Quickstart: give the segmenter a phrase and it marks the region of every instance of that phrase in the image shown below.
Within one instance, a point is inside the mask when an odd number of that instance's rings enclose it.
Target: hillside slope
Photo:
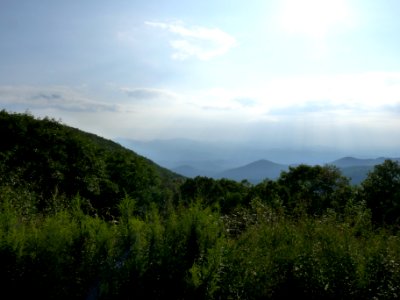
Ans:
[[[141,206],[152,201],[162,201],[166,190],[173,188],[174,182],[182,177],[125,148],[114,142],[86,132],[67,126],[49,118],[37,119],[28,114],[12,114],[2,110],[0,114],[0,134],[1,138],[0,151],[0,186],[14,189],[24,189],[34,194],[35,204],[40,211],[53,205],[52,199],[69,198],[78,194],[82,197],[90,201],[90,205],[97,210],[108,211],[114,207],[119,200],[128,195],[136,199]]]

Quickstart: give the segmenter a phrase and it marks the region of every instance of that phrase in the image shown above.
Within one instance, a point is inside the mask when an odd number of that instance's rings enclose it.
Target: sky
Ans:
[[[400,17],[400,2],[396,0],[254,0],[250,1],[228,0],[179,1],[93,0],[0,0],[0,108],[12,112],[28,112],[38,117],[50,117],[69,125],[110,139],[123,138],[139,140],[170,139],[188,139],[221,143],[228,142],[255,144],[265,147],[329,147],[355,153],[364,151],[376,156],[400,156]]]

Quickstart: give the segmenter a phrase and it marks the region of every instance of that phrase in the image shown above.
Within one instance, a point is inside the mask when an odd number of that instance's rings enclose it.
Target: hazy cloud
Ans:
[[[35,100],[42,99],[49,100],[58,101],[58,100],[63,98],[62,95],[54,93],[47,93],[49,94],[44,93],[40,93],[31,97]]]
[[[164,99],[173,99],[177,97],[177,95],[171,92],[165,90],[149,88],[121,88],[121,91],[125,93],[127,96],[137,100],[145,100]]]
[[[270,109],[268,113],[270,115],[282,116],[285,115],[294,115],[315,114],[336,113],[340,113],[349,112],[355,110],[360,111],[360,107],[354,107],[348,104],[335,104],[329,101],[320,101],[316,102],[312,101],[297,105],[293,105],[284,107],[279,107]]]
[[[222,112],[231,111],[234,109],[231,107],[224,107],[208,106],[202,106],[201,108],[206,111],[220,111]]]
[[[191,57],[194,57],[201,60],[208,60],[226,53],[237,43],[235,38],[227,33],[217,28],[209,28],[197,26],[189,28],[180,23],[145,22],[146,25],[153,27],[162,29],[167,31],[174,35],[180,37],[177,39],[170,39],[170,46],[176,51],[172,54],[172,58],[178,60],[185,60]]]
[[[400,114],[400,102],[398,103],[396,103],[392,105],[387,105],[382,107],[383,112],[395,114],[397,115]]]
[[[91,100],[80,93],[77,90],[65,87],[46,87],[14,86],[0,86],[0,104],[26,109],[51,108],[69,111],[86,112],[109,111],[116,111],[117,107],[114,105]]]
[[[256,105],[257,103],[258,102],[254,99],[250,98],[237,98],[235,99],[234,100],[234,101],[240,104],[245,107],[252,107]]]

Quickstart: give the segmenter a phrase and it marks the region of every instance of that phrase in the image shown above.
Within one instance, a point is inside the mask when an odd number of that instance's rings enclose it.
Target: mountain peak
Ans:
[[[281,172],[288,169],[288,165],[283,165],[264,159],[258,160],[243,166],[227,170],[218,174],[217,177],[220,178],[227,178],[239,181],[246,179],[253,183],[257,183],[265,179],[275,179],[279,176]]]
[[[280,165],[272,161],[265,159],[259,159],[259,160],[252,162],[244,166],[263,166],[276,165]]]

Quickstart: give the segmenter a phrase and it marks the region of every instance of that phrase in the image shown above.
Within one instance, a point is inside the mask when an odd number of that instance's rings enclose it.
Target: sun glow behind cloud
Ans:
[[[304,0],[300,1],[296,0],[283,0],[282,11],[280,18],[280,23],[284,30],[290,33],[304,35],[313,38],[324,38],[335,26],[339,26],[349,22],[350,18],[350,14],[349,7],[346,0],[328,0],[324,1],[318,0]]]

